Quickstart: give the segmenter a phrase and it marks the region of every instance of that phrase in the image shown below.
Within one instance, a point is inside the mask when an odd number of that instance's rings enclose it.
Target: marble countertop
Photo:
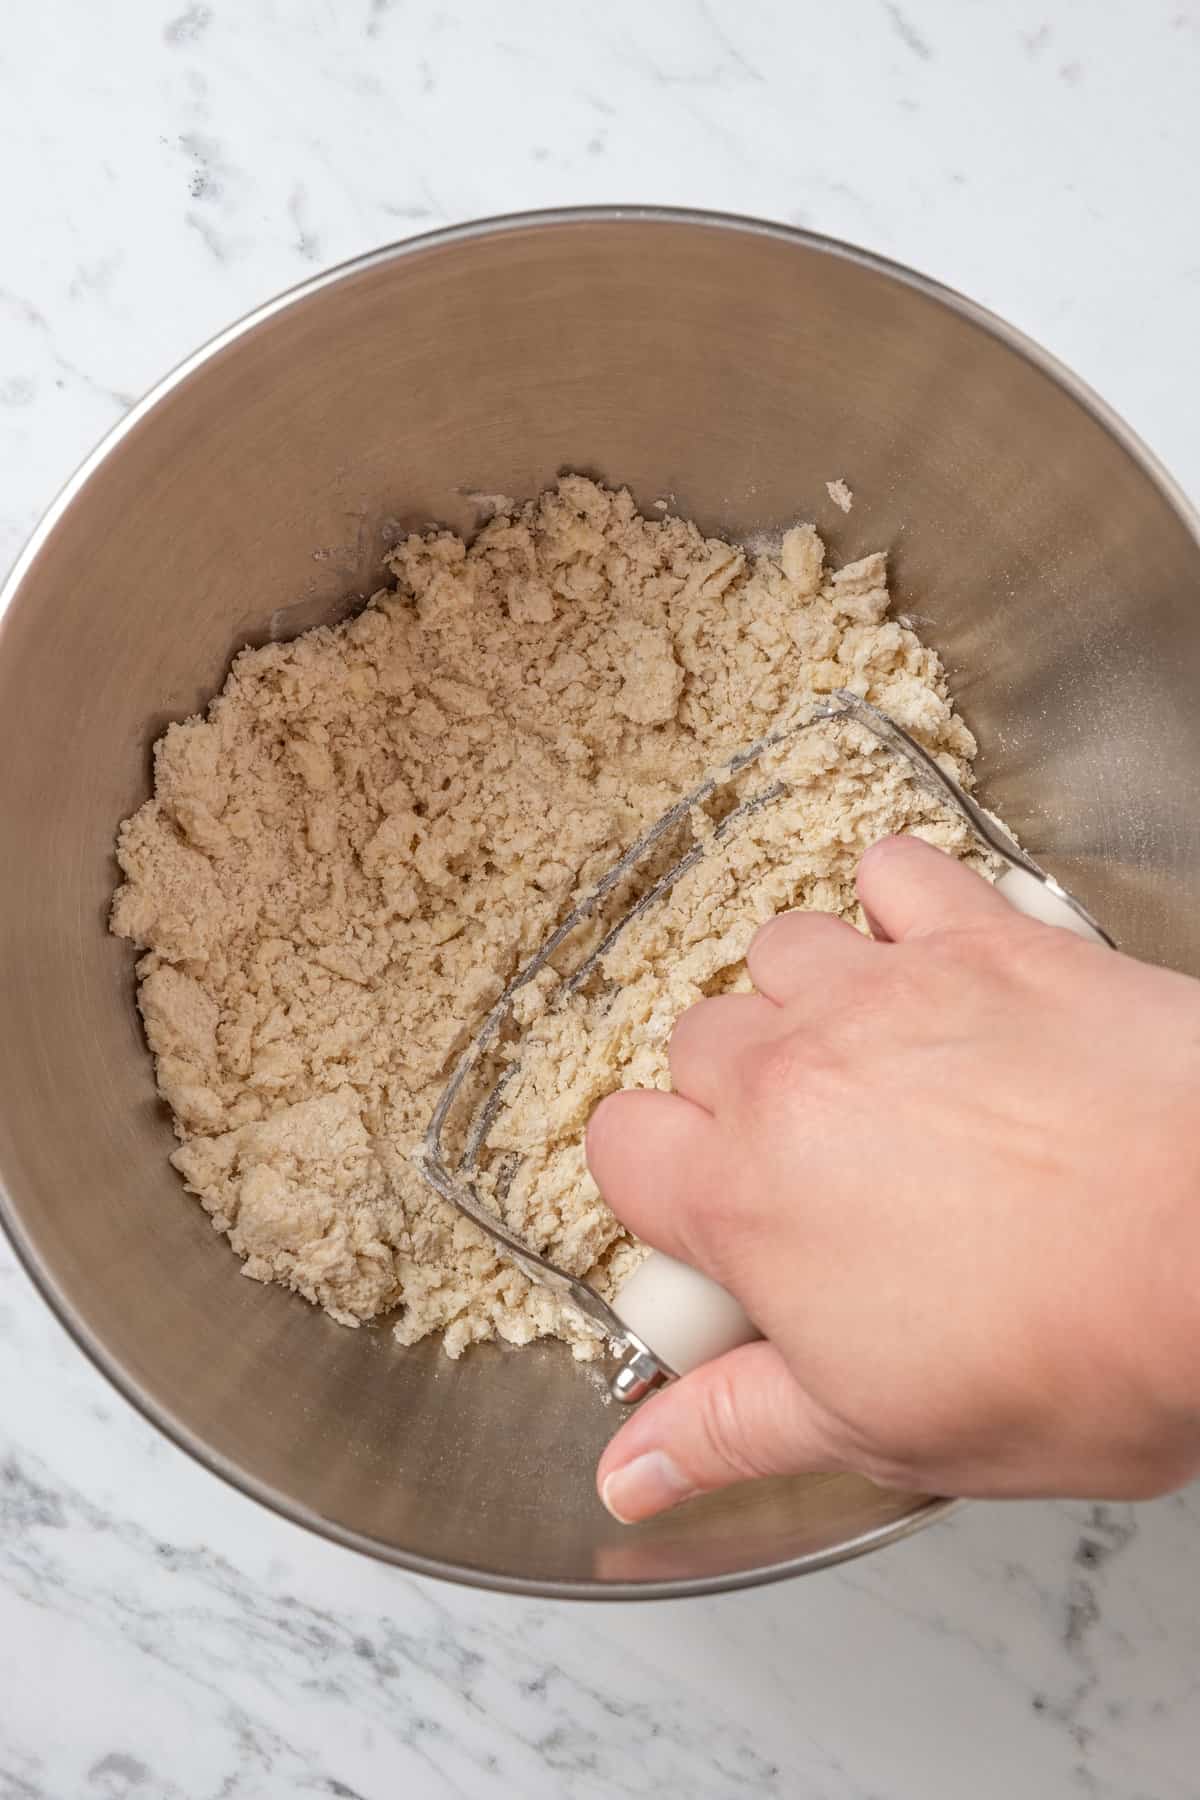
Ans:
[[[660,201],[759,213],[862,242],[964,288],[1061,354],[1137,427],[1192,493],[1200,493],[1194,342],[1200,303],[1199,0],[742,0],[483,5],[469,0],[44,0],[7,11],[0,41],[0,563],[7,563],[72,465],[162,371],[237,314],[311,272],[382,242],[471,216],[571,202]],[[1191,1800],[1200,1792],[1200,1491],[1137,1507],[979,1505],[874,1558],[791,1585],[710,1600],[601,1609],[475,1593],[404,1576],[309,1537],[220,1485],[136,1418],[74,1349],[0,1250],[0,1800],[249,1800],[250,1796],[441,1797],[802,1796],[806,1800],[1008,1800],[1014,1795]]]

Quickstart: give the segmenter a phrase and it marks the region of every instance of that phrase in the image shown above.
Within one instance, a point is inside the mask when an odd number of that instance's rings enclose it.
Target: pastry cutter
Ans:
[[[608,1389],[620,1403],[637,1402],[658,1385],[761,1335],[739,1303],[715,1281],[659,1251],[651,1251],[609,1302],[585,1281],[557,1267],[510,1229],[482,1196],[478,1182],[490,1132],[501,1113],[506,1090],[521,1065],[521,1041],[511,1013],[516,996],[547,967],[561,978],[549,1004],[562,1007],[589,982],[620,935],[674,886],[714,845],[728,839],[749,816],[787,793],[787,782],[776,777],[738,801],[703,838],[692,828],[693,812],[718,791],[737,786],[767,752],[817,724],[843,720],[858,725],[910,764],[916,782],[963,817],[981,843],[1002,866],[994,886],[1021,913],[1111,948],[1114,942],[1086,909],[1016,843],[903,727],[853,692],[838,691],[827,701],[797,707],[770,732],[723,764],[644,832],[582,898],[508,984],[455,1064],[413,1161],[431,1186],[483,1230],[510,1261],[533,1280],[554,1290],[605,1340],[618,1361]],[[511,1156],[495,1170],[501,1200],[517,1168]]]

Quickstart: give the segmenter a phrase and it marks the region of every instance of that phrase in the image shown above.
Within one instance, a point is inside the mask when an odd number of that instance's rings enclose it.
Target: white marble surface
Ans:
[[[1200,488],[1194,337],[1200,309],[1200,4],[1195,0],[669,0],[596,6],[462,0],[46,0],[5,8],[0,39],[0,561],[7,562],[69,469],[136,394],[204,337],[281,286],[384,240],[477,214],[577,201],[663,200],[771,215],[865,242],[967,289],[1056,349],[1126,414],[1195,494]],[[877,1558],[792,1586],[680,1605],[584,1608],[476,1594],[409,1578],[302,1535],[225,1489],[152,1433],[83,1363],[5,1254],[0,1255],[0,1800],[247,1800],[250,1796],[432,1797],[797,1796],[810,1800],[1009,1800],[1012,1795],[1188,1800],[1200,1793],[1200,1494],[1141,1508],[981,1506]]]

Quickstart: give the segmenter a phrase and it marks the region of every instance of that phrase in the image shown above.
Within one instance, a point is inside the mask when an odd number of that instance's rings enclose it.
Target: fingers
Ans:
[[[876,843],[864,854],[857,877],[857,892],[876,934],[897,942],[939,931],[960,930],[985,924],[991,919],[1012,921],[1014,914],[1010,905],[987,881],[950,856],[913,836],[895,836]]]
[[[586,1140],[587,1163],[603,1196],[617,1217],[642,1241],[700,1267],[696,1253],[695,1206],[720,1180],[720,1141],[715,1120],[706,1110],[680,1095],[656,1090],[628,1090],[611,1095],[598,1105],[589,1122]]]
[[[747,1053],[782,1028],[779,1006],[811,996],[825,1002],[834,975],[857,959],[876,953],[869,940],[835,915],[807,911],[783,913],[760,928],[747,951],[747,966],[759,993],[721,995],[698,1003],[682,1015],[673,1030],[669,1052],[674,1089],[715,1114],[733,1087],[737,1066]]]
[[[779,914],[760,928],[749,947],[745,961],[758,992],[779,1005],[828,992],[831,971],[855,958],[871,956],[872,944],[848,923],[833,914],[816,911],[794,911]]]
[[[746,1051],[767,1038],[779,1025],[778,1009],[760,995],[726,994],[701,1001],[681,1014],[673,1030],[668,1051],[672,1081],[676,1091],[714,1114],[724,1093],[728,1094],[737,1064]]]
[[[606,1508],[624,1524],[644,1520],[686,1499],[756,1477],[827,1470],[841,1466],[823,1416],[789,1372],[779,1352],[767,1342],[747,1345],[700,1367],[647,1400],[609,1443],[597,1468],[597,1486]]]

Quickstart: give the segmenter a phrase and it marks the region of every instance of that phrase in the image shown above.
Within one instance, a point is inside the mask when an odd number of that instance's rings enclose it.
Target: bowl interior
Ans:
[[[114,827],[149,791],[148,747],[165,724],[205,705],[237,648],[338,616],[373,586],[394,535],[436,521],[470,532],[480,520],[479,494],[533,495],[566,467],[629,483],[645,509],[663,495],[705,527],[740,538],[814,517],[840,559],[888,547],[900,606],[942,652],[983,752],[984,795],[1131,950],[1200,973],[1200,844],[1189,793],[1200,758],[1200,555],[1194,522],[1125,436],[1001,331],[916,280],[797,234],[683,215],[534,218],[383,252],[268,309],[186,368],[128,420],[66,498],[15,575],[0,628],[0,863],[5,869],[0,956],[6,1022],[0,1049],[0,1161],[11,1227],[41,1282],[82,1340],[136,1401],[215,1468],[304,1521],[396,1559],[481,1581],[590,1593],[685,1591],[807,1565],[881,1539],[921,1517],[926,1503],[845,1478],[767,1484],[697,1505],[635,1533],[612,1525],[593,1497],[592,1462],[617,1420],[596,1379],[557,1347],[481,1350],[452,1365],[431,1344],[400,1351],[385,1331],[340,1329],[297,1298],[249,1283],[166,1163],[172,1140],[135,1012],[130,949],[106,935]],[[824,482],[843,475],[856,493],[848,518],[827,499]]]

